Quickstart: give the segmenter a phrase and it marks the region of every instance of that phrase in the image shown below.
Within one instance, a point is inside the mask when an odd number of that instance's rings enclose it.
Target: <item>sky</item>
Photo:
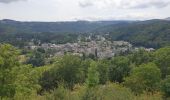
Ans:
[[[143,20],[156,19],[160,19],[168,17],[170,17],[170,0],[0,0],[0,19],[11,19],[21,21],[65,21],[86,20],[93,21],[104,20]]]

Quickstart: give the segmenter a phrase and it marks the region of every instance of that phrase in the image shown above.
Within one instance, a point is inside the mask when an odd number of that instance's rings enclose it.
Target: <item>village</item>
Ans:
[[[56,53],[55,54],[50,56],[62,56],[66,53],[70,53],[74,55],[80,55],[78,56],[89,55],[93,55],[101,59],[105,58],[109,58],[113,57],[118,54],[123,53],[136,51],[140,49],[141,48],[133,47],[133,45],[128,42],[124,41],[109,41],[107,40],[103,37],[98,35],[95,39],[91,39],[91,37],[85,37],[85,41],[81,41],[81,37],[78,38],[78,42],[76,43],[57,44],[48,43],[44,43],[39,46],[37,46],[32,43],[31,42],[29,46],[26,47],[31,49],[42,48],[45,50],[51,50]],[[152,51],[155,49],[151,48],[147,49],[148,48],[143,48],[144,50],[148,51]]]

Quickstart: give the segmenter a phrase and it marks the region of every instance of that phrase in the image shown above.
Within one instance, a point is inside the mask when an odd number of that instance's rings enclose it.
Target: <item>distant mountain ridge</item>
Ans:
[[[170,22],[170,17],[166,18],[165,19],[165,20],[169,20]]]
[[[64,32],[68,32],[72,33],[77,32],[89,32],[98,28],[110,25],[120,24],[120,23],[124,24],[125,23],[129,23],[133,21],[77,21],[61,22],[24,22],[16,21],[8,19],[3,19],[5,20],[0,20],[0,26],[7,27],[8,27],[17,31],[21,32],[25,31],[32,32],[62,32],[60,33]]]

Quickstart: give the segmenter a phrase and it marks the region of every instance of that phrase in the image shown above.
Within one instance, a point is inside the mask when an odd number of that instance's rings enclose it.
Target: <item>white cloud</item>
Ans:
[[[90,16],[84,16],[80,17],[82,16],[75,18],[73,19],[75,20],[86,20],[91,21],[106,20],[140,20],[155,19],[160,18],[162,17],[158,15],[153,13],[143,12],[131,12],[129,13],[120,14],[106,15],[102,15],[94,16],[96,15]]]
[[[80,6],[84,8],[85,7],[89,7],[95,5],[91,2],[79,2],[79,6]]]
[[[162,8],[168,6],[170,4],[170,0],[82,0],[79,2],[79,6],[83,7],[87,7],[92,6],[100,8],[107,8],[122,9],[132,9],[136,8],[134,9],[141,8],[151,8],[149,7]],[[91,4],[87,6],[83,6],[81,5],[86,5],[87,4]]]
[[[20,20],[25,21],[23,20],[30,21],[65,21],[78,19],[83,20],[115,20],[113,19],[119,20],[123,19],[124,20],[129,20],[127,19],[133,20],[159,18],[169,17],[170,15],[169,11],[170,7],[170,0],[0,0],[0,10],[1,14],[0,19],[9,19]],[[28,1],[26,2],[16,2],[18,1]]]
[[[20,1],[27,1],[25,0],[0,0],[0,3],[8,3]]]

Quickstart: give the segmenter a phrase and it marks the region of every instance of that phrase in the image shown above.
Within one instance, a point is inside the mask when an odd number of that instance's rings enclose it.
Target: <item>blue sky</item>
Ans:
[[[0,0],[0,19],[12,19],[22,21],[62,21],[83,20],[88,20],[92,21],[101,20],[143,20],[159,18],[163,18],[170,17],[170,0]]]

